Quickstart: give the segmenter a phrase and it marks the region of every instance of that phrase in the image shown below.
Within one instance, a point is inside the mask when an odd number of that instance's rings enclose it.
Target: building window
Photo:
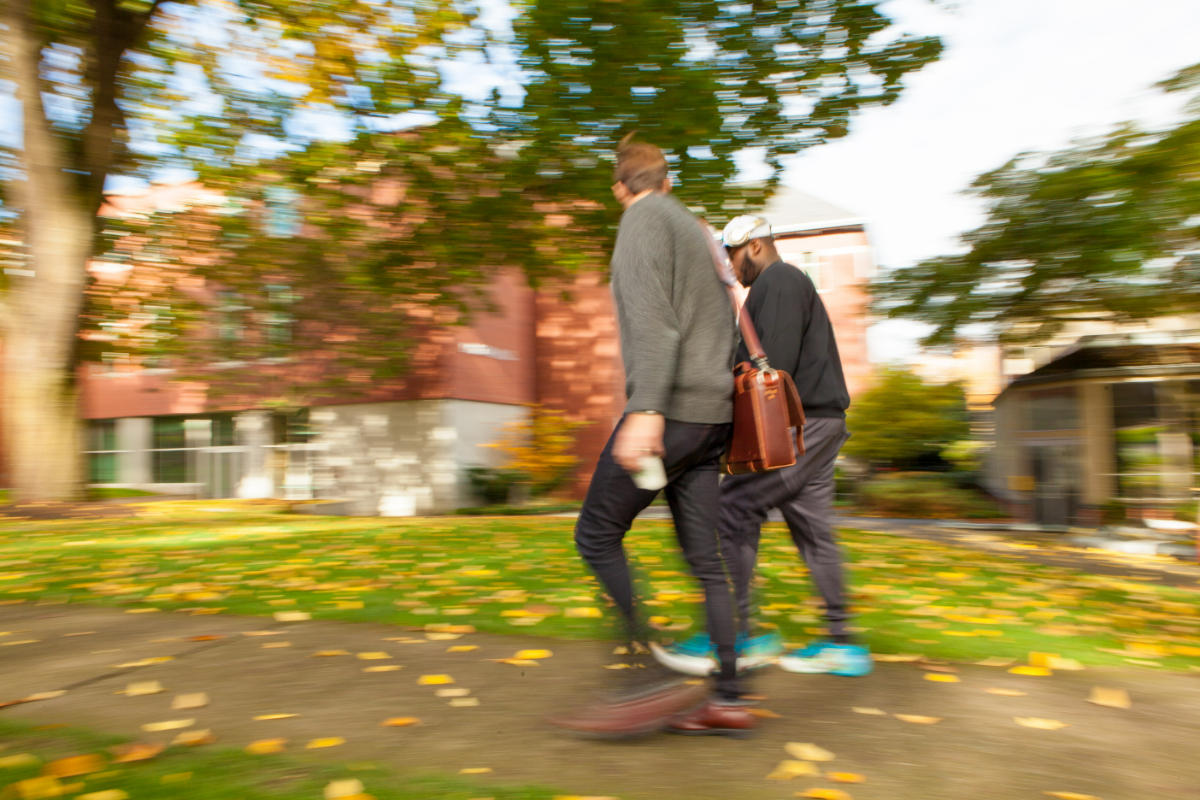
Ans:
[[[1076,430],[1080,428],[1077,396],[1074,388],[1067,388],[1031,392],[1029,399],[1030,431],[1053,431]]]
[[[197,481],[197,453],[205,448],[231,446],[236,443],[235,422],[232,414],[215,414],[202,417],[155,417],[152,422],[151,466],[153,483],[193,483]]]
[[[89,483],[114,483],[118,481],[117,454],[116,420],[93,420],[87,424],[87,457],[88,479]]]

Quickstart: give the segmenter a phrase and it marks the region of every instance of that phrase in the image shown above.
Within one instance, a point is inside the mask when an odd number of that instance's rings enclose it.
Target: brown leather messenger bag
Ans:
[[[726,287],[745,343],[753,363],[741,362],[734,367],[735,381],[733,426],[724,461],[725,471],[729,474],[757,473],[794,465],[797,453],[804,455],[803,429],[805,418],[799,395],[789,374],[770,367],[752,321],[744,307],[739,307],[735,292],[738,282],[725,249],[717,243],[706,226],[701,224],[717,274]],[[793,450],[791,431],[794,427],[796,450]]]

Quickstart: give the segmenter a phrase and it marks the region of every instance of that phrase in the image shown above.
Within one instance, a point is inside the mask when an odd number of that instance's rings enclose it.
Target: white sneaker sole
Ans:
[[[837,662],[827,659],[815,659],[780,656],[777,660],[778,666],[785,671],[802,674],[824,674],[833,672],[840,666]]]
[[[716,659],[709,657],[692,656],[675,653],[660,646],[656,643],[650,643],[650,649],[657,661],[664,666],[677,672],[695,676],[704,677],[714,674],[718,669],[718,664]],[[746,656],[737,659],[737,669],[739,673],[768,666],[776,661],[776,656]]]

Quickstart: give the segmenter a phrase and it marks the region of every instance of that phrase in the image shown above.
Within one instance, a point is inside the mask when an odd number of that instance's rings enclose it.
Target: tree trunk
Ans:
[[[42,107],[38,74],[40,48],[32,30],[25,1],[13,0],[4,4],[8,55],[23,110],[24,149],[19,153],[25,177],[9,183],[15,207],[21,211],[21,229],[28,253],[28,274],[9,274],[1,311],[3,342],[0,406],[10,482],[18,500],[47,501],[73,499],[81,493],[81,476],[74,366],[79,314],[93,241],[95,212],[65,169],[72,167],[62,141],[53,132]]]

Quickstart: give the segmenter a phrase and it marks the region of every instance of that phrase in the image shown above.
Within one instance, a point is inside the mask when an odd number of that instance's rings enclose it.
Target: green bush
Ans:
[[[935,473],[902,472],[879,476],[861,486],[859,493],[859,504],[863,510],[895,517],[988,519],[1006,516],[991,499],[979,492],[957,486],[951,476]]]

